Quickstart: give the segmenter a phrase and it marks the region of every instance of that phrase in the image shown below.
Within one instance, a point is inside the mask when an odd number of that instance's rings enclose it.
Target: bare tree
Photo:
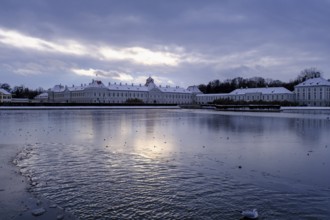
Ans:
[[[0,88],[1,88],[9,92],[11,91],[11,87],[10,86],[8,83],[5,83],[1,84],[0,82]]]
[[[322,76],[322,72],[314,67],[310,67],[312,68],[308,68],[301,71],[297,79],[300,82],[302,82],[308,79],[315,78],[323,77]]]

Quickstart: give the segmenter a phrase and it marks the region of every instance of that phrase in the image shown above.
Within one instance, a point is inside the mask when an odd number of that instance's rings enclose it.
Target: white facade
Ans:
[[[12,96],[11,93],[10,93],[5,90],[1,88],[0,89],[0,103],[9,102],[13,101],[12,100]]]
[[[316,106],[330,106],[330,82],[322,78],[312,78],[314,79],[309,79],[295,86],[296,101],[301,105]]]
[[[268,102],[277,101],[286,101],[293,102],[294,100],[294,93],[290,91],[283,87],[270,87],[266,88],[251,88],[237,89],[227,94],[200,94],[196,96],[197,103],[200,104],[206,104],[212,102],[217,99],[229,99],[235,101],[264,101]]]
[[[153,79],[150,76],[146,81],[146,85],[140,85],[116,83],[105,85],[100,81],[93,80],[91,84],[70,87],[59,85],[54,86],[48,93],[48,102],[65,103],[109,103],[113,104],[120,103],[125,103],[131,99],[137,99],[142,101],[147,104],[207,104],[218,99],[229,99],[235,101],[264,101],[268,102],[279,101],[297,102],[301,105],[322,106],[330,106],[330,82],[321,78],[310,79],[300,84],[295,87],[295,92],[292,92],[283,87],[251,88],[237,89],[229,93],[223,94],[203,94],[198,88],[198,86],[191,86],[186,89],[178,87],[168,87],[156,86]]]
[[[232,99],[238,101],[236,100],[253,101],[264,101],[268,102],[277,101],[288,101],[293,102],[294,100],[294,93],[283,87],[267,87],[265,88],[255,88],[237,89],[231,92],[230,94]]]
[[[56,85],[53,89],[48,92],[49,102],[66,103],[126,103],[130,99],[138,99],[148,104],[191,104],[193,100],[193,95],[197,92],[201,92],[198,90],[189,88],[185,89],[178,87],[168,87],[156,86],[153,79],[150,76],[146,81],[145,85],[138,84],[140,85],[116,83],[105,85],[100,81],[93,80],[91,84],[68,87],[60,85]]]
[[[48,102],[48,93],[46,92],[44,92],[40,94],[35,97],[34,98],[35,101],[40,102]]]
[[[229,99],[230,97],[230,95],[229,94],[219,93],[217,94],[200,94],[196,95],[196,103],[199,104],[207,104],[213,102],[214,100],[221,99]]]

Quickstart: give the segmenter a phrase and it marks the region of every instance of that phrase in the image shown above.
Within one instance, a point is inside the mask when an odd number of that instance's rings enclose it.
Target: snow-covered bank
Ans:
[[[14,165],[12,161],[16,160],[14,156],[22,150],[17,145],[9,144],[0,144],[0,180],[0,218],[4,220],[11,219],[20,220],[24,220],[35,219],[37,214],[39,214],[38,218],[39,220],[56,219],[76,219],[71,214],[67,213],[61,208],[56,205],[51,203],[45,199],[37,198],[28,192],[27,190],[29,183],[27,179],[19,174],[19,169]]]

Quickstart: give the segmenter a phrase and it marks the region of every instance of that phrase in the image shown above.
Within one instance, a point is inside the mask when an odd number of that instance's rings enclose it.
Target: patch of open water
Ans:
[[[261,219],[328,219],[330,215],[330,178],[328,174],[330,150],[328,131],[330,127],[330,121],[325,118],[287,114],[244,114],[216,113],[208,111],[173,110],[126,110],[74,111],[43,111],[11,112],[1,113],[1,123],[9,128],[0,132],[2,137],[7,136],[7,141],[27,146],[18,158],[18,164],[22,173],[31,180],[31,191],[59,204],[82,219],[240,219],[240,210],[258,208]]]

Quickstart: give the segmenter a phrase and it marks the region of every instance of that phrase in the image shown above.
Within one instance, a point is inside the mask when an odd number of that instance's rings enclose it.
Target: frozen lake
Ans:
[[[22,173],[30,179],[32,185],[30,191],[62,206],[81,219],[240,219],[240,210],[257,208],[261,219],[330,219],[330,213],[330,131],[330,122],[329,115],[318,115],[279,113],[244,113],[218,112],[206,110],[124,109],[100,110],[0,110],[0,145],[21,146],[25,149],[19,156],[18,164]]]

